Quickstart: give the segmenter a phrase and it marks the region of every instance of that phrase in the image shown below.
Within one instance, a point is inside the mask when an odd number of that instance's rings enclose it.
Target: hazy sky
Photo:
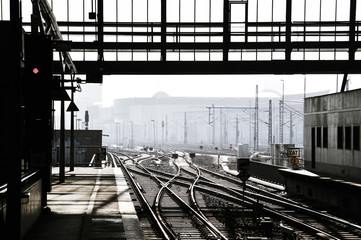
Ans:
[[[278,96],[275,92],[282,93],[282,79],[284,83],[285,94],[303,94],[305,89],[304,86],[304,80],[306,77],[306,97],[309,92],[325,91],[336,92],[337,75],[298,75],[144,75],[114,75],[112,76],[104,76],[103,84],[100,86],[102,93],[102,104],[105,106],[110,106],[113,100],[118,98],[151,97],[156,93],[162,90],[171,96],[194,97],[251,97],[255,96],[255,86],[259,84],[259,96]],[[350,89],[361,88],[361,83],[360,75],[349,75],[350,83]],[[338,89],[339,91],[344,76],[340,74],[338,77]]]

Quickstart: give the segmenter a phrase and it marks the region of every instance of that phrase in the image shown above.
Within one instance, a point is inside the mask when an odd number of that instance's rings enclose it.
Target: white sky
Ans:
[[[284,83],[285,94],[304,94],[304,83],[305,75],[119,75],[113,76],[104,76],[103,84],[101,85],[102,95],[102,106],[108,106],[112,105],[113,100],[119,98],[130,98],[151,97],[156,93],[162,90],[171,96],[194,97],[255,97],[255,86],[259,84],[259,96],[272,96],[276,97],[277,95],[266,90],[271,90],[282,93],[282,79]],[[306,75],[306,95],[312,92],[325,91],[336,92],[337,75]],[[361,75],[349,75],[350,83],[350,89],[361,88]],[[341,87],[343,75],[338,75],[338,92]]]

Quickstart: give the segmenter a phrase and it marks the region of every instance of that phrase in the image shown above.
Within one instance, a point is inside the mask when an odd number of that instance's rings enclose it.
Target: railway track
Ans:
[[[209,220],[205,218],[205,216],[190,206],[191,205],[195,206],[196,204],[195,199],[187,198],[188,194],[187,188],[181,187],[174,188],[175,190],[170,189],[171,182],[180,174],[180,168],[175,164],[177,172],[174,176],[165,182],[161,180],[140,164],[137,160],[133,158],[135,165],[126,167],[120,160],[117,164],[121,165],[124,170],[125,168],[129,179],[138,179],[148,183],[150,183],[149,178],[158,185],[159,190],[149,192],[146,198],[142,192],[145,192],[138,182],[132,181],[132,185],[136,186],[137,194],[147,206],[147,211],[155,222],[162,238],[167,239],[227,239]],[[137,168],[144,174],[138,174],[140,173],[134,170]],[[151,207],[149,202],[153,200],[153,204]],[[132,174],[127,170],[129,169],[133,170]],[[195,201],[190,205],[189,201]],[[156,188],[152,188],[151,190],[156,190]],[[146,158],[142,158],[142,160],[146,160]],[[129,158],[133,157],[127,156]]]
[[[147,211],[151,215],[155,216],[153,220],[159,223],[151,225],[156,226],[158,237],[165,239],[232,239],[244,237],[247,228],[258,226],[262,233],[257,235],[270,237],[279,234],[294,239],[297,235],[298,239],[361,239],[361,227],[348,221],[337,218],[326,213],[314,210],[302,204],[279,195],[248,184],[243,192],[241,181],[199,167],[192,163],[185,152],[178,160],[171,160],[167,170],[156,170],[160,167],[151,163],[153,156],[144,156],[136,158],[125,156],[122,161],[127,163],[130,158],[132,164],[124,165],[119,159],[119,163],[129,174],[129,178],[133,179],[140,193],[135,193],[138,199],[146,199],[148,204]],[[235,222],[240,222],[241,233],[231,229],[225,213],[233,216]],[[245,222],[245,216],[252,220],[253,224]],[[148,164],[153,167],[144,167]],[[164,233],[167,237],[159,235]],[[274,233],[276,228],[279,233]],[[139,197],[141,193],[144,197]]]

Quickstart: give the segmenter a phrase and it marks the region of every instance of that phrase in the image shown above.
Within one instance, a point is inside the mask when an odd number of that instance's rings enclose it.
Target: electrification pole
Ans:
[[[293,114],[291,110],[290,112],[290,142],[288,143],[292,144],[293,142],[293,135],[294,137],[293,130]]]
[[[280,117],[279,118],[279,143],[283,143],[283,134],[284,118],[284,80],[280,80],[282,81],[282,100],[280,101],[279,112]]]
[[[219,125],[220,133],[220,145],[219,143],[220,147],[221,147],[223,143],[223,133],[222,129],[223,131],[222,127],[223,113],[221,108],[220,113],[220,119],[219,117],[220,121],[219,120],[220,124],[220,127]]]
[[[216,107],[213,103],[211,107],[205,107],[209,109],[209,118],[208,125],[209,123],[212,127],[212,143],[214,146],[215,142],[215,119],[216,121],[215,114],[215,109],[220,109],[220,127],[220,144],[222,144],[223,140],[224,140],[222,134],[223,136],[223,131],[222,126],[223,122],[222,121],[222,109],[233,110],[238,110],[245,109],[249,110],[256,109],[250,105],[249,107],[230,107],[224,106]],[[238,144],[239,135],[239,131],[238,131],[236,139],[237,143],[235,144]],[[252,113],[250,113],[250,126],[252,123]],[[251,126],[250,127],[250,136],[252,131]],[[251,135],[249,144],[251,145]],[[211,115],[213,118],[212,122],[211,120]],[[225,129],[225,135],[227,134]],[[237,119],[237,124],[238,122],[238,117]],[[212,108],[212,112],[211,110]]]
[[[187,144],[187,120],[186,111],[184,114],[184,144]]]
[[[166,127],[165,132],[165,142],[168,142],[168,118],[166,114],[166,118],[165,129]]]
[[[256,89],[255,106],[255,113],[254,118],[255,116],[254,122],[255,120],[254,127],[254,149],[257,150],[258,150],[259,142],[259,138],[258,134],[259,130],[258,121],[258,113],[259,109],[258,102],[258,85],[256,85]]]
[[[270,145],[272,144],[272,125],[273,127],[272,123],[273,125],[272,118],[272,100],[269,100],[269,113],[268,128],[268,144],[270,149]]]
[[[235,145],[236,147],[239,141],[239,121],[237,116],[236,118],[236,138]]]

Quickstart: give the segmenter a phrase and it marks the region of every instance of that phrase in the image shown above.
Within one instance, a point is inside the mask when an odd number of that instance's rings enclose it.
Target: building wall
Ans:
[[[357,180],[361,181],[361,176],[359,172],[361,168],[360,135],[361,117],[361,89],[351,91],[309,98],[305,99],[305,117],[304,121],[305,141],[304,145],[305,149],[305,165],[306,169],[316,172],[320,174],[329,175],[339,177],[346,179]],[[312,151],[313,147],[314,153]]]

